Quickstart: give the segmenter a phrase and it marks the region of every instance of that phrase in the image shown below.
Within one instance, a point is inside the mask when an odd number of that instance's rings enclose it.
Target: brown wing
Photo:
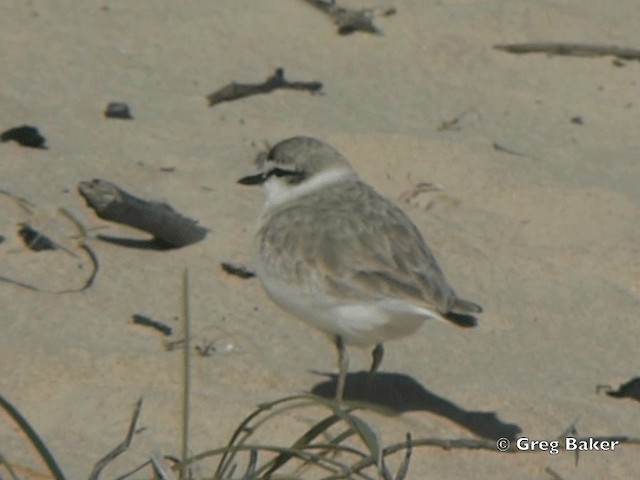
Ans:
[[[328,295],[348,301],[372,301],[388,298],[403,300],[435,309],[443,314],[455,307],[462,307],[462,311],[478,311],[475,304],[457,299],[431,252],[416,227],[400,209],[382,197],[366,184],[359,182],[345,182],[300,198],[295,206],[284,207],[273,213],[258,235],[259,249],[264,268],[271,277],[276,276],[289,283],[299,281],[300,288],[318,295]]]

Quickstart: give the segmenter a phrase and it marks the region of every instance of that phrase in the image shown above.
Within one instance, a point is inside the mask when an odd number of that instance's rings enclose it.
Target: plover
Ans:
[[[308,137],[293,137],[277,144],[257,160],[260,173],[242,178],[238,182],[245,185],[264,185],[266,201],[254,242],[255,268],[263,286],[270,298],[284,310],[328,334],[337,346],[339,371],[335,398],[342,399],[348,366],[348,356],[345,345],[373,346],[371,376],[378,368],[383,356],[383,342],[411,334],[427,319],[448,320],[462,326],[475,326],[474,314],[483,311],[476,303],[458,297],[445,278],[434,256],[417,228],[402,210],[360,179],[344,156],[323,141]]]

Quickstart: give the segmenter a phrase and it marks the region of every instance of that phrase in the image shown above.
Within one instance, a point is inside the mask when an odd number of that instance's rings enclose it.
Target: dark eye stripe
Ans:
[[[266,181],[273,175],[274,175],[280,178],[285,177],[285,182],[292,184],[297,184],[301,182],[305,179],[306,175],[302,172],[295,171],[278,168],[274,168],[266,172],[241,178],[238,183],[246,185],[257,185],[262,184]]]
[[[298,172],[279,168],[274,168],[268,172],[268,176],[274,175],[278,177],[282,177],[293,176],[298,175]]]
[[[287,183],[294,184],[300,183],[307,176],[302,172],[289,170],[278,168],[276,167],[268,172],[268,176],[274,175],[280,178],[285,177]]]

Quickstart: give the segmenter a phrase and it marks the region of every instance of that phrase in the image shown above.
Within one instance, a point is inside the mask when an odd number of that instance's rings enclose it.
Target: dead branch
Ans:
[[[290,82],[285,79],[283,68],[278,68],[272,76],[267,78],[264,82],[257,84],[242,84],[233,82],[210,94],[206,97],[209,103],[209,106],[213,106],[219,103],[240,99],[248,96],[260,94],[266,94],[278,89],[305,90],[315,93],[323,88],[323,84],[317,81],[309,82]]]
[[[619,59],[626,60],[640,60],[640,49],[636,49],[616,46],[589,44],[557,43],[548,43],[543,42],[539,43],[507,44],[494,46],[495,49],[504,51],[515,54],[542,53],[553,55],[584,57],[590,57],[613,56]]]
[[[135,433],[137,421],[141,410],[142,402],[142,397],[136,403],[127,434],[124,440],[111,451],[96,463],[89,477],[89,480],[97,480],[101,472],[105,466],[122,453],[128,449],[131,443],[134,432]]]
[[[80,182],[78,188],[79,192],[100,218],[130,226],[153,234],[155,238],[173,247],[182,247],[200,241],[205,237],[208,230],[198,225],[196,221],[184,217],[167,204],[142,200],[122,190],[110,182],[98,179],[88,182]]]
[[[358,31],[382,35],[382,31],[373,23],[374,17],[385,17],[390,16],[396,13],[396,8],[391,8],[363,9],[357,10],[349,9],[338,6],[334,0],[304,0],[329,16],[337,26],[339,35],[346,35]]]

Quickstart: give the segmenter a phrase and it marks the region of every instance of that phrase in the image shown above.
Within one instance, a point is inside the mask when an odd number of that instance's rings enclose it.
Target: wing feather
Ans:
[[[257,236],[258,248],[263,269],[269,277],[298,285],[303,293],[328,296],[342,300],[346,303],[356,301],[377,301],[389,298],[408,301],[445,313],[455,306],[457,310],[478,311],[479,307],[471,302],[458,299],[446,280],[434,256],[414,224],[398,207],[381,196],[365,183],[358,181],[349,181],[328,187],[298,199],[295,205],[285,205],[270,214]]]

